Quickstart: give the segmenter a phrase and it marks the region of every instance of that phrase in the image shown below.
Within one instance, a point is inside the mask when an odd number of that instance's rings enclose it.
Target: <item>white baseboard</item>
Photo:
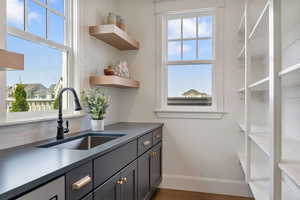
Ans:
[[[251,193],[248,184],[243,181],[231,180],[222,179],[218,179],[202,177],[196,177],[186,176],[172,175],[166,174],[164,175],[163,176],[163,180],[161,186],[160,184],[160,188],[168,189],[181,190],[197,192],[211,193],[216,194],[222,194],[227,195],[247,197],[251,197]]]

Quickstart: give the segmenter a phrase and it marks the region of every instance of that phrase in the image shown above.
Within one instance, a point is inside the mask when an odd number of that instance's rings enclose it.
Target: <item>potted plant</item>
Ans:
[[[82,94],[83,105],[87,108],[87,110],[91,117],[91,127],[92,131],[104,131],[104,120],[107,109],[109,106],[110,97],[109,96],[105,94],[105,91],[99,88],[92,88],[94,89],[89,89],[85,90]]]

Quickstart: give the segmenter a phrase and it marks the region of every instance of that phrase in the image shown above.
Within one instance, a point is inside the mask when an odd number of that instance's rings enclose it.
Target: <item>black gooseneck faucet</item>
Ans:
[[[69,123],[67,120],[66,123],[67,128],[64,128],[63,123],[64,123],[63,119],[62,108],[62,97],[64,92],[68,90],[72,92],[74,96],[75,106],[75,110],[77,111],[82,110],[79,100],[78,96],[74,88],[62,88],[58,95],[58,102],[59,106],[58,119],[57,124],[58,122],[57,131],[57,140],[65,139],[64,138],[64,133],[68,133],[69,131]]]

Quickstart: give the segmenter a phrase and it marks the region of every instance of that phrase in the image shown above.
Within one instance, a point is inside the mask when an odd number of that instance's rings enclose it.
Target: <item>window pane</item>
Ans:
[[[210,39],[208,40],[200,40],[198,41],[199,55],[199,59],[202,60],[212,60],[213,58],[212,40]]]
[[[29,5],[28,24],[28,31],[31,33],[41,37],[46,37],[46,9],[33,2],[34,1],[30,0]]]
[[[13,94],[17,85],[18,84],[22,84],[25,90],[27,98],[26,99],[28,103],[29,109],[28,111],[41,111],[50,110],[54,108],[54,101],[57,95],[58,90],[62,87],[62,62],[63,54],[61,51],[42,45],[34,43],[12,36],[8,35],[7,42],[8,50],[24,54],[25,56],[25,67],[24,71],[7,71],[7,106],[8,110],[16,112],[15,110],[10,110],[13,106],[14,98]]]
[[[181,60],[181,42],[179,41],[171,41],[169,42],[168,43],[168,61],[176,61]]]
[[[212,90],[212,64],[198,64],[200,65],[168,66],[168,105],[191,105],[212,106],[212,96],[211,98]]]
[[[48,0],[48,6],[51,8],[55,9],[55,10],[60,12],[60,13],[64,14],[64,0]]]
[[[12,26],[19,29],[24,30],[24,0],[7,0],[7,24],[8,26]]]
[[[64,44],[64,18],[53,13],[49,11],[48,14],[48,39],[56,42],[62,44]]]
[[[183,41],[183,60],[195,60],[196,58],[196,40],[186,40],[188,41]]]
[[[197,18],[184,18],[183,21],[183,38],[196,38],[196,28],[197,30],[196,24]]]
[[[198,37],[212,37],[212,33],[213,17],[211,16],[208,16],[204,17],[199,17],[198,20]]]
[[[169,20],[168,23],[168,39],[180,39],[181,37],[181,19],[175,19],[173,20]]]

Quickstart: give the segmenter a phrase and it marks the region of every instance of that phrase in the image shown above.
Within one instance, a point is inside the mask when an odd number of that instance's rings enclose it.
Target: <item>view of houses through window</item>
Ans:
[[[198,15],[193,15],[171,16],[168,20],[167,43],[167,55],[168,99],[168,105],[171,106],[181,105],[210,106],[212,105],[212,93],[214,50],[214,29],[213,25],[214,17],[209,15]]]
[[[64,48],[65,43],[64,28],[65,24],[64,7],[64,0],[49,0],[45,1],[35,0],[29,0],[27,5],[24,0],[7,0],[7,22],[8,26],[7,43],[7,50],[24,54],[25,58],[25,67],[24,71],[7,71],[7,96],[6,103],[8,112],[27,112],[48,111],[58,108],[57,96],[64,83],[63,70],[66,64],[63,61],[67,53]],[[22,15],[19,13],[27,13],[27,16]],[[36,37],[38,41],[32,40]]]

